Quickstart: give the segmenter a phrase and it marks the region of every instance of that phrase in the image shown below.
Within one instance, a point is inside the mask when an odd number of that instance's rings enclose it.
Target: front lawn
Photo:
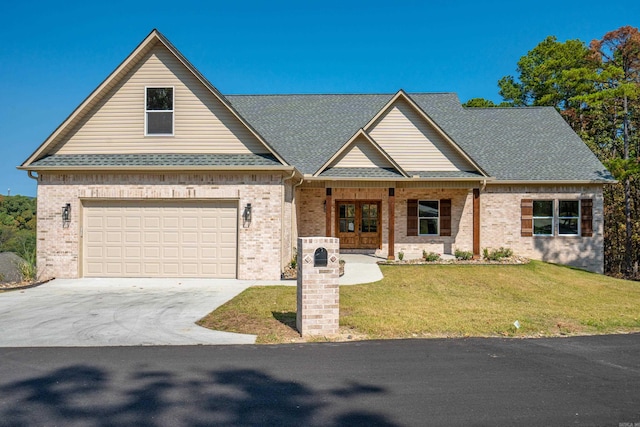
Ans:
[[[640,332],[640,283],[612,278],[562,266],[533,261],[526,265],[419,265],[381,266],[385,279],[371,284],[340,287],[340,324],[343,338],[347,337],[376,339],[385,338],[491,336],[545,336]],[[279,343],[299,340],[299,335],[295,329],[296,287],[273,286],[251,288],[199,321],[200,325],[213,329],[258,335],[258,343]],[[517,319],[520,325],[518,330],[513,324]]]

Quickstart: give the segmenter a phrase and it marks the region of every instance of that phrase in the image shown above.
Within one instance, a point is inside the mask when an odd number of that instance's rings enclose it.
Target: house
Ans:
[[[445,253],[461,250],[480,255],[483,248],[510,247],[516,254],[603,272],[603,186],[613,181],[609,173],[553,108],[465,109],[451,93],[411,93],[348,95],[223,95],[161,34],[155,29],[72,113],[20,167],[38,182],[38,266],[41,274],[51,277],[203,277],[276,280],[291,259],[297,236],[339,236],[342,251],[367,251],[392,260],[401,250],[406,258],[419,257],[423,251]]]

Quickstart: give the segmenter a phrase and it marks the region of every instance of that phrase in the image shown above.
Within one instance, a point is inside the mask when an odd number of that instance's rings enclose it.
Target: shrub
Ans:
[[[423,252],[423,257],[425,261],[432,262],[440,260],[440,254],[432,252],[427,253],[424,249]]]
[[[290,268],[295,269],[296,269],[297,265],[297,250],[296,248],[292,248],[294,249],[294,254],[289,264]]]
[[[19,271],[22,277],[22,281],[31,281],[35,280],[37,275],[36,256],[36,249],[34,248],[22,254],[23,260],[19,261],[17,265]]]
[[[483,249],[483,257],[488,260],[493,261],[499,261],[505,258],[509,258],[513,255],[513,251],[509,248],[500,247],[499,249],[495,249],[490,251],[487,248]]]
[[[471,260],[473,257],[473,253],[470,251],[463,251],[456,249],[454,254],[456,259],[461,260]]]
[[[401,262],[402,261],[404,257],[404,253],[405,252],[402,251],[398,252],[398,258]]]

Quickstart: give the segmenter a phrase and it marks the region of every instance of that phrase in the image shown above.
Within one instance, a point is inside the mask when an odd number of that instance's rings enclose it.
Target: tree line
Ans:
[[[12,196],[0,196],[0,252],[14,252],[29,262],[35,262],[36,240],[36,199],[29,197],[20,195]]]
[[[469,107],[554,106],[619,182],[604,187],[604,208],[605,272],[610,275],[638,280],[640,259],[640,132],[640,33],[637,28],[625,26],[609,32],[588,44],[578,39],[561,42],[554,36],[547,37],[517,62],[517,76],[508,75],[498,81],[499,94],[504,101],[498,104],[482,98],[472,98],[463,105]]]

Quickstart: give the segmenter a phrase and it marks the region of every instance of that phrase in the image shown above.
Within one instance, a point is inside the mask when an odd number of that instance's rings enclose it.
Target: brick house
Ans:
[[[553,108],[464,109],[453,93],[411,93],[348,95],[223,95],[161,34],[154,29],[20,167],[38,181],[38,269],[47,277],[205,277],[276,280],[292,257],[297,236],[339,236],[341,251],[363,251],[394,259],[401,250],[406,258],[419,257],[423,252],[453,253],[457,249],[480,254],[482,248],[510,247],[517,254],[603,272],[603,186],[613,181],[609,173]]]

